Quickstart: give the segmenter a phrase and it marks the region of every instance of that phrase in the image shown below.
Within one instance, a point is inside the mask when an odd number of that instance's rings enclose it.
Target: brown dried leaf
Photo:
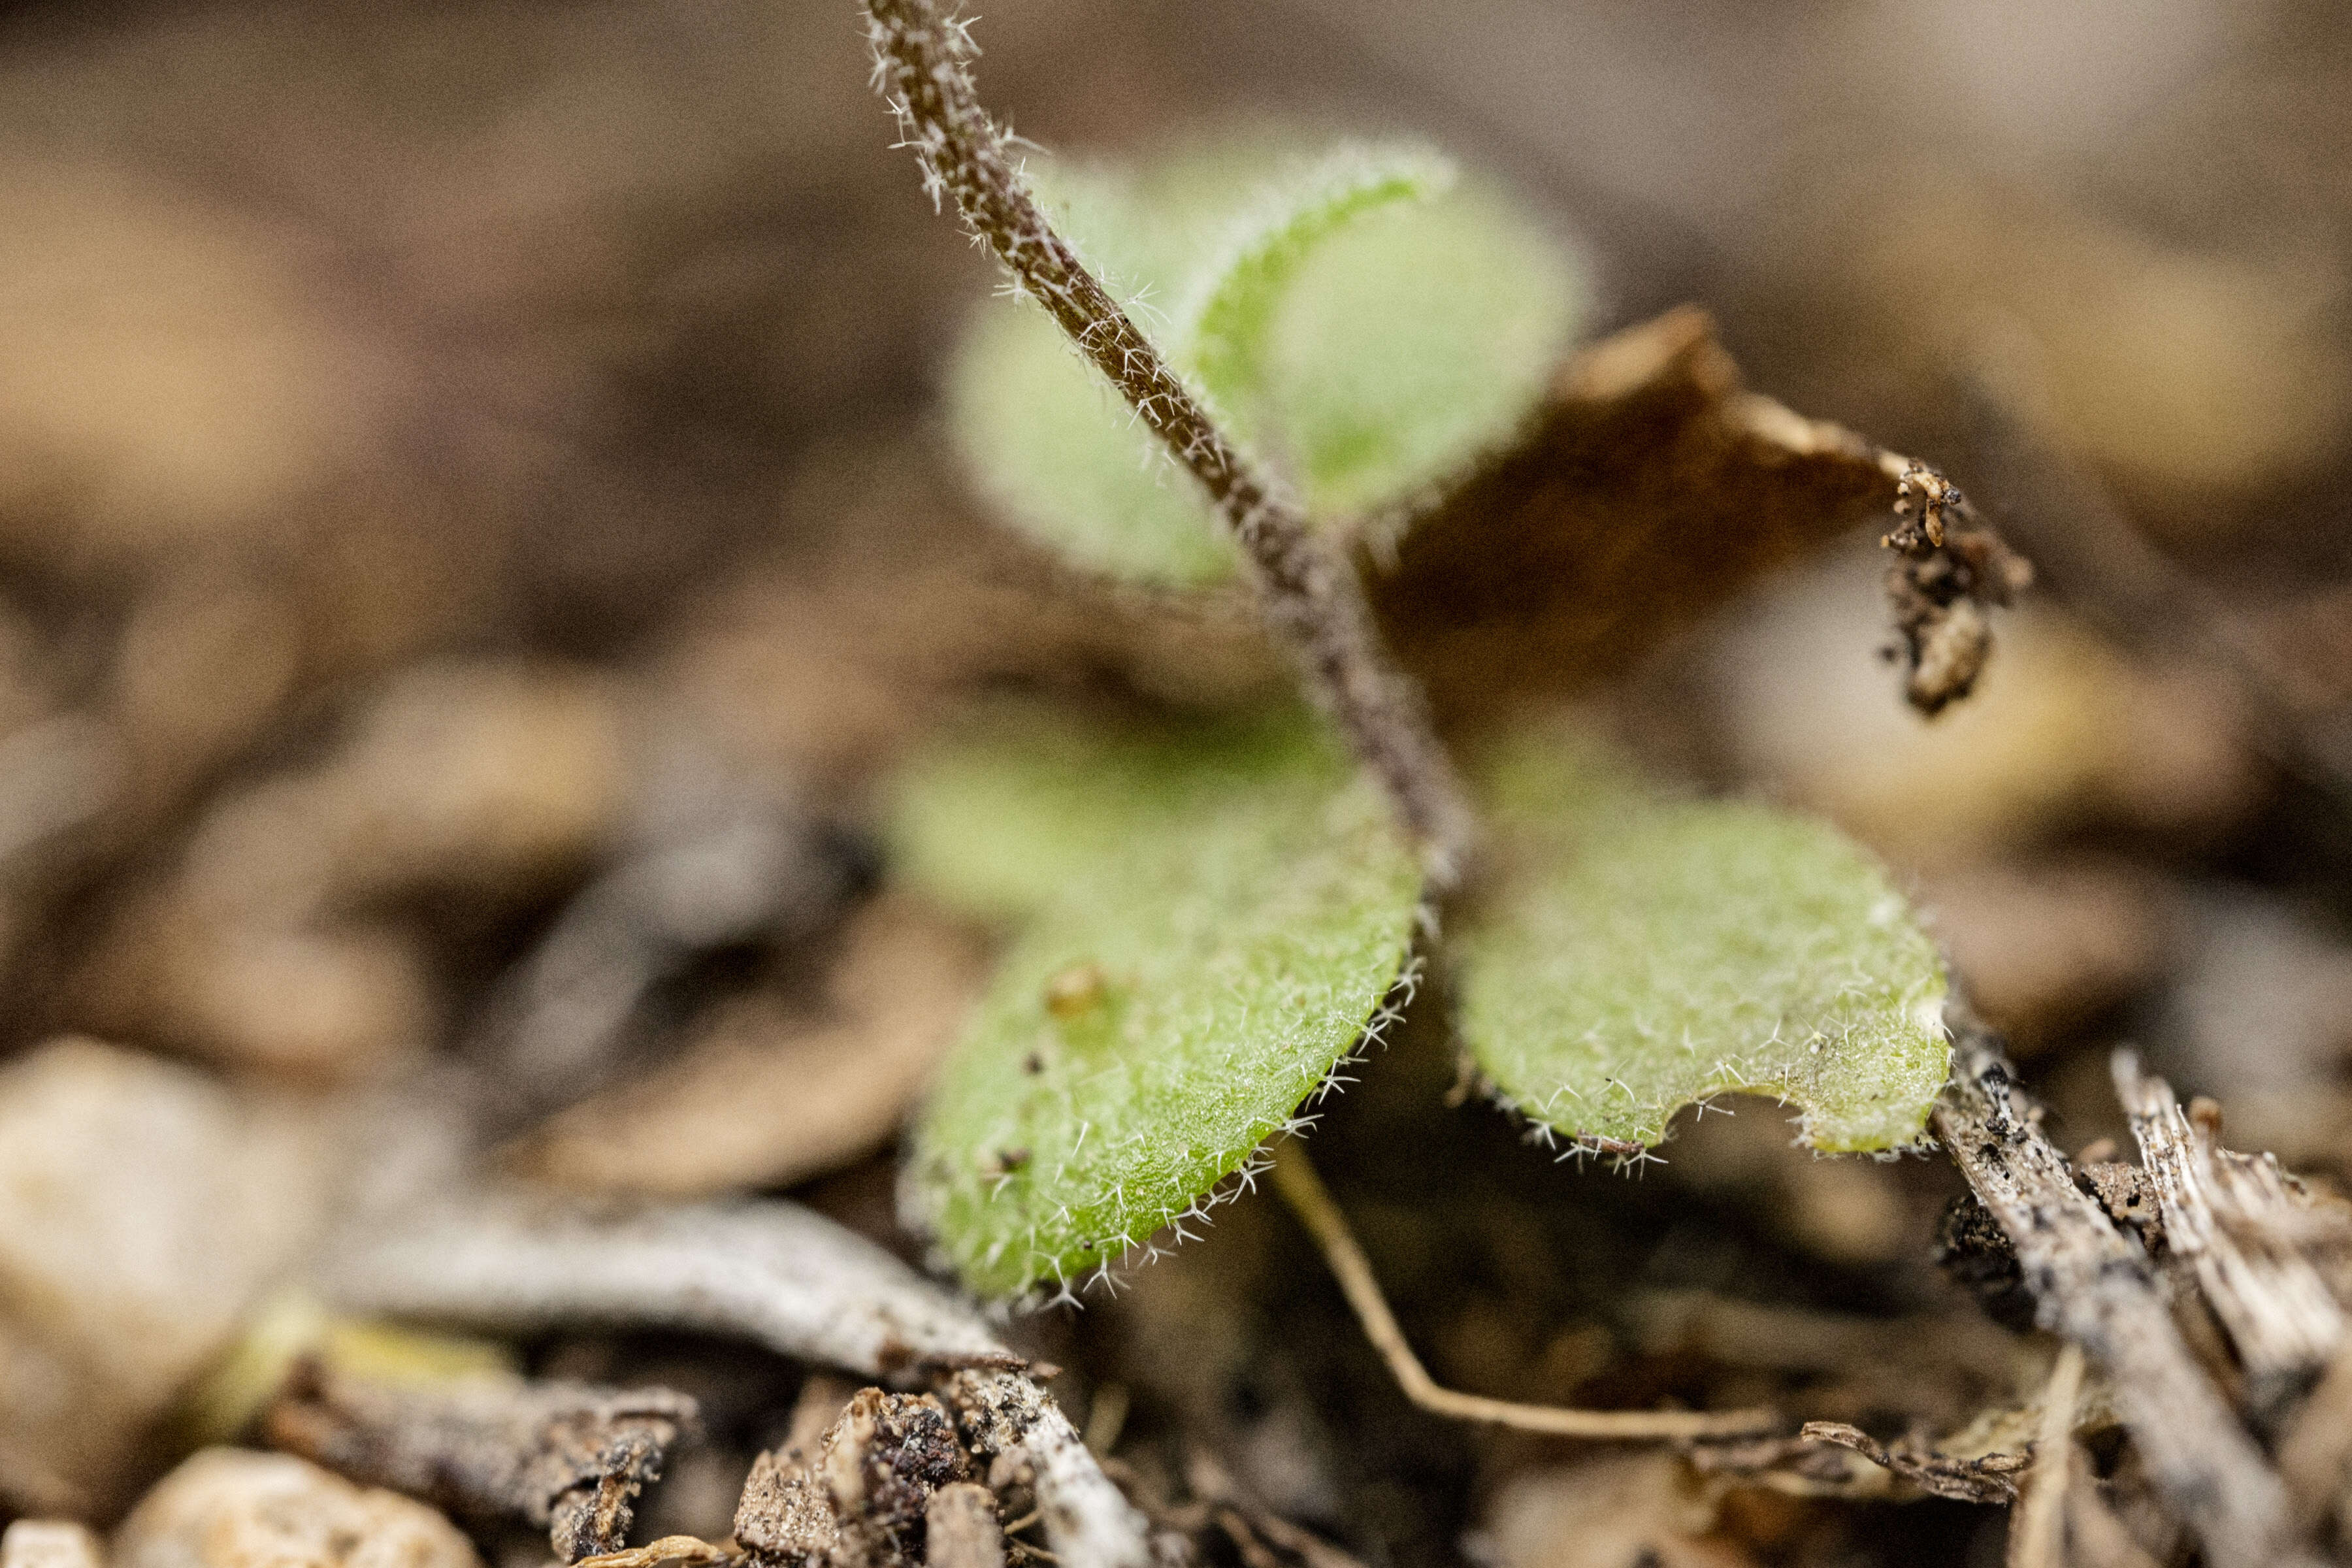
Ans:
[[[409,1387],[381,1384],[326,1372],[314,1363],[299,1368],[265,1421],[269,1442],[359,1480],[421,1496],[456,1512],[475,1516],[513,1515],[547,1528],[557,1556],[565,1563],[624,1547],[635,1497],[647,1481],[658,1479],[665,1453],[696,1424],[695,1401],[663,1389],[619,1391],[566,1383],[481,1378]]]
[[[1686,305],[1591,345],[1562,368],[1528,437],[1455,490],[1402,537],[1392,562],[1376,563],[1367,584],[1387,636],[1449,723],[1478,719],[1520,697],[1567,691],[1625,668],[1668,634],[1711,610],[1760,574],[1800,558],[1867,518],[1894,509],[1910,463],[1837,425],[1809,419],[1748,390],[1705,310]],[[1927,637],[1917,647],[1947,658],[1955,650]]]

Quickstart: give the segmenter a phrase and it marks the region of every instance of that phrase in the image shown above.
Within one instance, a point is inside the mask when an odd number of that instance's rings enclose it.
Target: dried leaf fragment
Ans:
[[[623,1547],[637,1492],[659,1476],[666,1451],[696,1425],[696,1402],[664,1389],[621,1391],[559,1382],[532,1384],[508,1378],[474,1378],[412,1387],[388,1385],[330,1373],[312,1361],[300,1367],[266,1421],[270,1442],[356,1479],[425,1497],[455,1513],[475,1516],[514,1515],[548,1529],[554,1552],[565,1563]]]
[[[1744,387],[1706,311],[1685,305],[1588,346],[1561,367],[1528,437],[1461,486],[1404,535],[1391,562],[1376,562],[1366,584],[1388,639],[1448,722],[1489,715],[1525,697],[1572,689],[1624,668],[1671,632],[1694,621],[1763,573],[1800,558],[1897,500],[1908,464],[1838,425],[1806,418]]]
[[[1065,1416],[971,1307],[875,1245],[803,1206],[782,1201],[684,1206],[614,1215],[511,1191],[475,1194],[348,1237],[320,1271],[327,1293],[372,1311],[515,1327],[589,1322],[657,1323],[741,1335],[790,1356],[882,1377],[918,1367],[954,1371],[951,1403],[971,1447],[989,1454],[1017,1448],[1029,1468],[1054,1552],[1065,1568],[1145,1568],[1152,1560],[1145,1520],[1121,1495]]]
[[[2113,1078],[2146,1163],[2146,1183],[2159,1207],[2167,1250],[2193,1270],[2201,1294],[2226,1331],[2247,1376],[2246,1401],[2265,1422],[2293,1409],[2347,1340],[2347,1321],[2319,1260],[2342,1258],[2352,1233],[2343,1212],[2318,1206],[2272,1155],[2248,1156],[2225,1150],[2217,1142],[2219,1116],[2184,1113],[2165,1080],[2143,1072],[2137,1055],[2126,1048],[2113,1057]]]
[[[1881,542],[1900,556],[1886,575],[1888,595],[1909,667],[1905,695],[1914,708],[1930,716],[1969,693],[1983,670],[1992,643],[1985,609],[2006,604],[2032,581],[2032,566],[1977,517],[1958,487],[1925,465],[1910,461],[1902,467],[1893,508],[1901,521]]]

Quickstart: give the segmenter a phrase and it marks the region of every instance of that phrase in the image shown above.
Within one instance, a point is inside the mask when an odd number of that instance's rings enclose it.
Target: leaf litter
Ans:
[[[872,794],[877,756],[974,689],[1015,679],[1085,706],[1223,708],[1235,688],[1203,650],[1262,670],[1265,640],[1247,627],[1201,636],[1202,603],[1113,597],[1058,567],[974,548],[932,578],[803,561],[729,583],[731,608],[758,605],[725,626],[707,618],[668,645],[681,650],[647,692],[614,689],[578,668],[576,634],[406,574],[444,547],[424,523],[331,531],[367,536],[389,553],[332,570],[308,561],[281,583],[266,531],[240,537],[253,554],[204,581],[232,583],[231,627],[177,607],[144,579],[81,576],[44,538],[37,592],[10,579],[9,635],[53,645],[60,664],[97,661],[41,689],[27,710],[129,766],[64,816],[37,805],[0,896],[29,1005],[25,1046],[47,1039],[51,1018],[233,1066],[210,1134],[157,1136],[181,1124],[69,1116],[74,1139],[13,1139],[10,1170],[91,1200],[85,1212],[40,1211],[79,1242],[103,1234],[108,1200],[139,1193],[166,1259],[154,1276],[110,1263],[105,1247],[55,1250],[109,1268],[67,1275],[47,1244],[10,1252],[0,1294],[0,1381],[11,1402],[0,1488],[11,1510],[76,1512],[104,1522],[174,1460],[137,1436],[308,1245],[344,1180],[336,1150],[261,1178],[285,1087],[362,1084],[373,1150],[424,1137],[415,1098],[383,1091],[443,1047],[464,1053],[477,1090],[502,1071],[458,1026],[596,878],[643,872],[645,846],[625,825],[637,719],[650,709],[719,709],[808,774],[795,779],[794,832]],[[1825,1490],[1889,1500],[2002,1480],[2022,1488],[2019,1551],[2123,1563],[2187,1552],[2258,1560],[2280,1541],[2339,1551],[2348,1381],[2339,1335],[2343,1258],[2333,1211],[2317,1184],[2222,1147],[2205,1107],[2183,1111],[2151,1073],[2120,1072],[2115,1132],[2143,1131],[2140,1165],[2054,1148],[2011,1079],[1964,1075],[1937,1117],[1980,1195],[1951,1256],[1982,1263],[2005,1247],[2007,1289],[2080,1343],[2114,1417],[2045,1465],[2051,1425],[2021,1418],[2018,1391],[1980,1394],[1988,1422],[1920,1415],[1948,1392],[1846,1409],[1864,1384],[1802,1368],[1797,1323],[1770,1327],[1770,1366],[1718,1339],[1714,1347],[1643,1341],[1635,1310],[1559,1320],[1561,1279],[1608,1256],[1618,1279],[1729,1247],[1701,1284],[1817,1300],[1843,1292],[1876,1310],[1919,1289],[1905,1261],[1864,1280],[1826,1255],[1760,1245],[1669,1169],[1550,1206],[1587,1209],[1574,1248],[1539,1226],[1487,1230],[1477,1184],[1508,1152],[1459,1150],[1430,1121],[1386,1123],[1386,1152],[1431,1155],[1439,1175],[1370,1174],[1349,1144],[1378,1108],[1339,1100],[1318,1134],[1368,1251],[1397,1292],[1403,1328],[1451,1384],[1599,1380],[1557,1395],[1622,1410],[1678,1395],[1737,1404],[1759,1394],[1801,1415],[1837,1409],[1766,1465],[1735,1462],[1734,1448],[1570,1458],[1480,1451],[1503,1500],[1522,1478],[1558,1481],[1507,1560],[1534,1560],[1539,1540],[1626,1541],[1664,1561],[1818,1560],[1841,1515],[1800,1499],[1775,1514],[1759,1494],[1843,1468]],[[1065,1334],[1051,1320],[1007,1331],[890,1261],[839,1246],[840,1231],[742,1205],[580,1205],[546,1194],[422,1212],[361,1206],[331,1256],[353,1265],[352,1234],[374,1231],[399,1260],[352,1300],[394,1300],[390,1273],[406,1278],[401,1311],[481,1322],[535,1357],[588,1329],[665,1321],[790,1348],[797,1364],[841,1364],[883,1382],[865,1400],[875,1431],[940,1433],[962,1448],[870,1520],[830,1489],[834,1547],[984,1568],[1038,1552],[1024,1531],[1076,1561],[1140,1561],[1151,1531],[1190,1523],[1202,1550],[1251,1563],[1328,1561],[1301,1519],[1362,1549],[1413,1538],[1402,1517],[1448,1518],[1444,1498],[1468,1495],[1459,1436],[1417,1435],[1344,1381],[1247,1382],[1233,1339],[1167,1335],[1235,1426],[1181,1425],[1179,1405],[1119,1360],[1141,1353],[1123,1339],[1118,1303]],[[1485,447],[1469,486],[1402,487],[1385,464],[1350,468],[1337,426],[1308,469],[1358,543],[1390,633],[1458,734],[1517,721],[1522,704],[1591,689],[1819,539],[1906,502],[1891,531],[1899,654],[1922,707],[1955,699],[1981,676],[1986,608],[2018,587],[2021,574],[1973,525],[1951,489],[1835,426],[1819,426],[1743,391],[1727,356],[1685,312],[1593,346],[1553,384],[1526,436]],[[733,1150],[698,1142],[728,1110],[728,1084],[766,1060],[765,1093],[782,1104],[796,1076],[781,1041],[841,1068],[888,1039],[906,1016],[864,1005],[893,967],[948,968],[911,942],[878,964],[872,990],[804,947],[821,947],[857,895],[820,888],[803,925],[723,921],[685,937],[657,922],[635,930],[631,1030],[595,1036],[591,1070],[552,1076],[560,1121],[520,1147],[566,1149],[584,1184],[699,1195],[817,1178],[800,1194],[902,1249],[913,1244],[889,1222],[872,1150],[903,1117],[919,1051],[882,1076],[844,1089],[838,1139],[765,1131]],[[426,1510],[354,1489],[289,1458],[199,1456],[151,1491],[111,1553],[204,1562],[472,1561],[473,1549]],[[1055,1393],[1107,1410],[1109,1377],[1138,1394],[1118,1458],[1097,1461],[1001,1342],[1043,1342],[1080,1371]],[[0,1091],[22,1128],[50,1124],[35,1079],[122,1086],[92,1047],[27,1050]],[[735,1038],[713,990],[741,998],[729,964],[771,965],[749,989],[761,1006],[758,1052],[715,1050],[660,1065],[696,1028]],[[13,1522],[0,1549],[8,1568],[51,1557],[94,1566],[104,1552],[89,1533],[37,1518]],[[1303,1368],[1352,1342],[1340,1317],[1310,1302],[1276,1331],[1254,1332]],[[1275,382],[1314,356],[1345,310],[1303,307],[1273,333]],[[186,562],[77,515],[56,536],[156,574]],[[1232,1239],[1186,1250],[1138,1287],[1180,1289],[1188,1270],[1226,1267],[1263,1212],[1241,1200]],[[671,1537],[603,1555],[621,1563],[719,1562],[733,1550],[696,1537]],[[404,686],[421,648],[534,646],[525,659],[443,665]],[[1383,217],[1352,224],[1317,247],[1316,266],[1380,255]],[[902,449],[811,460],[862,485],[918,466]],[[1911,1198],[1919,1162],[1881,1173],[1900,1197],[1893,1234],[1925,1252],[1926,1225]],[[223,1237],[222,1214],[298,1240],[187,1262]],[[1246,1434],[1220,1448],[1234,1476],[1166,1458],[1202,1431]],[[73,1315],[96,1300],[205,1330],[142,1342],[127,1312]],[[123,632],[100,615],[59,629],[56,600],[137,602]],[[1244,1305],[1284,1297],[1302,1271],[1224,1276]],[[101,1418],[74,1426],[18,1398],[29,1390],[80,1389],[79,1409]],[[1097,983],[1077,964],[1039,1002],[1082,1010]],[[1482,688],[1476,647],[1502,647],[1517,616],[1540,652],[1494,659]],[[794,1257],[838,1268],[851,1287],[789,1283]],[[2179,879],[2175,847],[2102,846]],[[770,1433],[709,1432],[731,1454],[769,1450]],[[2171,984],[2160,967],[2117,984],[2126,1004]],[[1678,1239],[1653,1256],[1621,1251],[1623,1235],[1666,1232]],[[1492,561],[1449,536],[1486,514]],[[86,1098],[135,1109],[157,1097],[144,1083]],[[509,537],[495,505],[465,514],[486,541]],[[1693,1507],[1693,1468],[1737,1485]],[[2070,1022],[2042,1060],[2078,1054],[2084,1025]],[[560,1102],[611,1074],[607,1094],[567,1114]],[[1696,1165],[1709,1126],[1688,1129],[1675,1156]],[[1824,1279],[1794,1282],[1772,1272],[1799,1256]],[[1963,1454],[1962,1433],[1998,1427],[1996,1446]],[[1982,1068],[1982,1039],[1963,1029],[1962,1066]],[[413,1414],[429,1398],[411,1388],[383,1394]],[[1405,1043],[1392,1048],[1398,1077],[1420,1070]],[[541,1439],[516,1435],[514,1474]],[[1347,1426],[1343,1441],[1316,1432],[1319,1414]],[[528,1289],[497,1283],[501,1269],[530,1273]],[[1451,998],[1451,976],[1432,973],[1432,997]]]

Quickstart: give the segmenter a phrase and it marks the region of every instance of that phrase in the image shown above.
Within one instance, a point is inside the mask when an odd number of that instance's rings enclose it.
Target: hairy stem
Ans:
[[[1303,660],[1317,690],[1360,758],[1384,787],[1406,832],[1421,847],[1431,879],[1444,888],[1458,879],[1475,847],[1475,825],[1452,766],[1410,685],[1377,639],[1353,569],[1310,531],[1302,513],[1225,437],[1181,379],[1047,222],[1007,154],[1008,138],[980,106],[966,64],[974,50],[961,24],[942,17],[930,0],[867,0],[877,80],[921,163],[933,203],[950,196],[968,228],[992,249],[1024,292],[1036,300],[1205,489],[1248,557],[1267,619]]]

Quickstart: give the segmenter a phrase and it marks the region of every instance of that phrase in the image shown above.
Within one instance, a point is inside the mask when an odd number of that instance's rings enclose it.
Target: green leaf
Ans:
[[[893,870],[899,878],[961,912],[991,921],[1026,916],[1054,902],[1066,887],[1162,824],[1265,785],[1308,776],[1343,777],[1329,744],[1304,715],[1291,709],[1155,726],[1083,725],[1044,705],[1006,701],[988,707],[954,734],[910,757],[893,780],[886,834]]]
[[[1322,243],[1356,220],[1388,207],[1428,199],[1452,186],[1456,174],[1452,163],[1426,151],[1345,145],[1270,186],[1234,222],[1217,257],[1199,277],[1192,301],[1179,315],[1175,339],[1202,390],[1226,414],[1247,418],[1265,391],[1264,359],[1268,333],[1293,281]]]
[[[1570,258],[1548,233],[1490,189],[1469,184],[1422,205],[1373,215],[1321,242],[1296,273],[1264,350],[1264,399],[1278,414],[1279,437],[1311,510],[1326,516],[1374,510],[1417,500],[1507,441],[1537,405],[1569,349],[1586,287]]]
[[[1230,581],[1238,570],[1239,555],[1194,480],[1170,458],[1156,437],[1136,421],[1119,395],[1071,349],[1058,326],[1034,301],[1000,301],[968,331],[950,374],[947,390],[951,427],[976,489],[998,515],[1081,570],[1157,588],[1192,589]]]
[[[909,1220],[933,1234],[971,1289],[1006,1296],[1106,1265],[1184,1215],[1286,1122],[1360,1037],[1406,962],[1421,885],[1416,867],[1390,827],[1381,801],[1311,731],[1283,724],[1185,742],[1060,735],[1024,759],[1011,740],[969,758],[935,761],[902,793],[902,842],[915,850],[915,870],[997,907],[1034,907],[934,1089],[916,1133],[905,1193]],[[974,855],[941,837],[958,819],[1003,841]],[[947,804],[935,796],[978,782],[978,795]]]
[[[1501,439],[1530,408],[1570,339],[1582,292],[1575,271],[1546,234],[1490,191],[1446,188],[1451,166],[1423,149],[1349,146],[1310,161],[1264,143],[1227,143],[1173,158],[1139,174],[1034,160],[1030,171],[1058,227],[1244,443],[1298,488],[1311,516],[1327,522],[1414,499]],[[951,430],[979,489],[1007,521],[1084,569],[1158,587],[1195,588],[1232,579],[1240,561],[1198,488],[1032,301],[1002,299],[982,312],[963,339],[947,378]]]
[[[1885,1150],[1915,1142],[1946,1076],[1949,1047],[1939,1021],[1946,984],[1937,953],[1878,863],[1828,826],[1749,803],[1659,800],[1593,752],[1553,739],[1518,742],[1491,771],[1500,886],[1459,944],[1463,1037],[1506,1102],[1549,1131],[1606,1147],[1656,1143],[1678,1107],[1732,1091],[1776,1095],[1801,1107],[1803,1141],[1822,1151]]]

